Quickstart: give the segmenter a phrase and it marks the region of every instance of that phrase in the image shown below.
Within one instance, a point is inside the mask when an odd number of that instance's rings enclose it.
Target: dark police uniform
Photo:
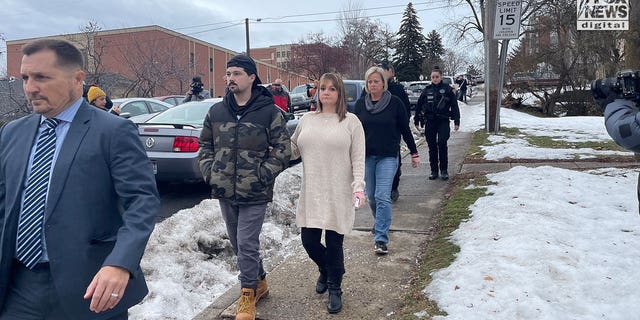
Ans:
[[[428,144],[431,173],[430,180],[438,176],[438,168],[440,172],[444,179],[448,178],[448,152],[447,141],[450,136],[450,120],[453,120],[455,125],[459,126],[460,122],[460,113],[456,97],[451,87],[442,81],[438,84],[432,84],[424,88],[418,101],[416,107],[414,122],[416,126],[425,124],[425,136]]]

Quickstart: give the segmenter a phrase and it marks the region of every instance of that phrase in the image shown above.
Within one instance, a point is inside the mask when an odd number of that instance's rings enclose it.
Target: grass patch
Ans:
[[[571,142],[559,140],[554,140],[554,137],[546,136],[528,136],[527,141],[532,145],[543,148],[569,149],[590,148],[597,150],[625,151],[628,151],[623,148],[619,146],[613,141],[593,141],[575,142]]]
[[[469,159],[470,161],[477,160],[484,160],[485,152],[480,147],[484,145],[489,145],[490,143],[488,139],[489,135],[490,134],[483,130],[479,130],[474,132],[472,138],[471,143],[465,154],[465,159]]]
[[[511,135],[515,136],[520,135],[523,133],[517,128],[505,127],[501,127],[499,133],[503,135]]]
[[[458,175],[452,180],[451,189],[435,225],[433,239],[427,242],[423,248],[423,252],[418,259],[418,265],[408,291],[403,298],[404,304],[398,313],[398,319],[408,320],[413,319],[420,319],[414,314],[422,311],[427,313],[429,317],[437,315],[446,315],[446,313],[440,310],[435,302],[428,299],[421,291],[432,281],[431,273],[436,270],[448,267],[455,260],[455,254],[459,252],[460,248],[449,241],[451,233],[459,227],[460,223],[468,219],[470,214],[469,206],[476,202],[479,197],[486,196],[486,186],[490,184],[485,176]],[[473,184],[475,188],[466,188]]]
[[[524,134],[518,128],[502,127],[500,131],[497,135],[508,137],[517,137],[521,139],[526,139],[528,143],[537,148],[564,149],[574,149],[589,148],[602,151],[609,151],[626,152],[629,151],[619,146],[613,140],[605,141],[589,141],[571,142],[557,139],[557,137],[549,136],[532,136]],[[467,150],[465,156],[465,162],[470,163],[479,162],[483,162],[486,154],[481,147],[492,145],[488,138],[495,133],[489,133],[484,130],[479,130],[473,133],[472,140],[470,146]],[[601,155],[595,155],[595,159],[613,160],[624,161],[628,160],[629,156]],[[581,160],[580,155],[576,155],[573,160]],[[502,161],[510,162],[516,160],[510,159],[503,159]]]

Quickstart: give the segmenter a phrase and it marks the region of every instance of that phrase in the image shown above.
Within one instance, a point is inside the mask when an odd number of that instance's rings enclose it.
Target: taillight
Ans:
[[[173,147],[173,151],[176,152],[197,152],[199,147],[198,140],[197,138],[193,137],[178,136],[174,140]]]

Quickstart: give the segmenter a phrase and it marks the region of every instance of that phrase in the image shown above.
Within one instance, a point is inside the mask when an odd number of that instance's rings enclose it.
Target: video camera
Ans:
[[[203,91],[203,84],[200,77],[195,77],[192,79],[192,83],[190,85],[191,90],[194,95],[197,95]]]
[[[631,100],[635,102],[640,102],[640,70],[623,70],[618,73],[616,78],[607,78],[594,80],[591,84],[591,91],[594,98],[599,104],[605,104],[613,101],[610,99],[622,99]]]

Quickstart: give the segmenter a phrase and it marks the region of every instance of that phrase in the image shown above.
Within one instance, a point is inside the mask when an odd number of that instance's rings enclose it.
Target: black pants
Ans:
[[[425,130],[425,136],[427,141],[429,152],[429,160],[431,172],[448,171],[448,149],[447,142],[450,136],[450,121],[447,119],[438,119],[434,120],[427,120]]]
[[[308,228],[302,227],[301,232],[302,244],[311,259],[317,264],[320,271],[325,273],[326,271],[330,278],[332,275],[341,277],[344,272],[344,258],[343,247],[344,235],[343,235],[331,230],[325,230],[325,241],[326,247],[321,243],[322,229],[314,228]]]
[[[400,155],[398,158],[398,167],[392,183],[392,190],[397,190],[399,186],[400,177],[402,173],[401,172],[402,159]]]

